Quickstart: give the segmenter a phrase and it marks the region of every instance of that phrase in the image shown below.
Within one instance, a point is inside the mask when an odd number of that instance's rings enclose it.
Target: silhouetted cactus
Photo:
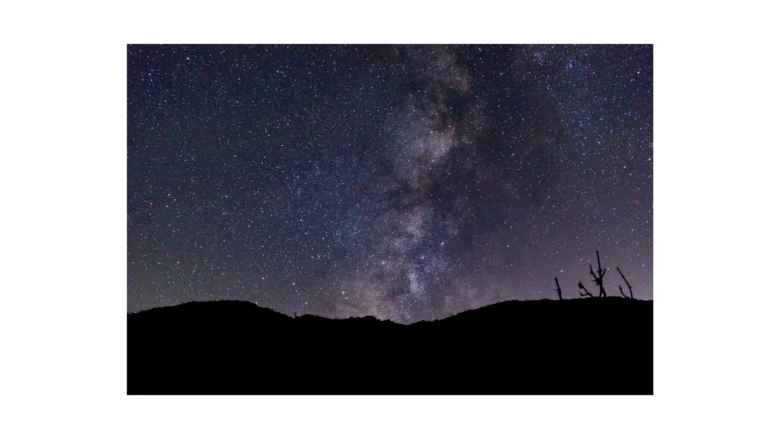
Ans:
[[[580,281],[578,284],[580,290],[579,293],[581,297],[589,296],[589,297],[593,298],[594,296],[586,290],[582,283]],[[582,293],[583,289],[585,292],[585,294]]]
[[[559,300],[562,300],[562,294],[557,277],[555,277],[555,281],[557,288],[557,293],[559,297]]]
[[[599,297],[608,297],[603,286],[603,278],[607,270],[601,268],[599,252],[597,250],[598,270],[598,275],[594,272],[592,268],[592,264],[590,264],[590,272],[594,279],[594,283],[599,287]]]
[[[619,267],[616,267],[621,276],[628,286],[630,293],[630,298],[633,299],[634,299],[633,295],[632,288],[623,274],[620,270]],[[624,297],[628,297],[623,294],[622,286],[619,286],[621,293]]]

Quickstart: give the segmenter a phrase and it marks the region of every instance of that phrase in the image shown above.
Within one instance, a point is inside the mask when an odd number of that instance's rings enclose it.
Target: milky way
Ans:
[[[619,295],[619,265],[639,298],[652,299],[652,46],[128,46],[128,309],[134,311],[195,300],[244,299],[289,314],[311,313],[331,317],[371,315],[400,322],[434,319],[504,300],[556,298],[554,276],[559,278],[565,299],[578,297],[577,282],[590,284],[589,265],[598,249],[608,270],[604,283],[608,295]]]

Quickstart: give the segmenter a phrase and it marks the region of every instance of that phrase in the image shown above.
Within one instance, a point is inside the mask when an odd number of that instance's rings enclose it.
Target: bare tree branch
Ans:
[[[623,274],[619,267],[616,267],[621,276],[628,286],[630,293],[631,299],[634,299],[631,285],[629,283]]]
[[[580,296],[583,297],[588,296],[592,298],[594,297],[592,294],[587,291],[581,282],[580,281],[578,285],[581,291],[579,291]],[[582,293],[582,290],[586,291],[585,292],[585,294]]]
[[[600,260],[600,256],[597,250],[598,270],[598,276],[594,272],[592,268],[592,264],[590,264],[590,273],[593,277],[593,281],[599,288],[599,297],[607,297],[606,291],[603,286],[603,278],[607,270],[601,268]]]
[[[602,270],[600,262],[600,256],[598,250],[597,252],[598,270],[600,276],[601,276],[602,278],[606,271],[606,269]]]

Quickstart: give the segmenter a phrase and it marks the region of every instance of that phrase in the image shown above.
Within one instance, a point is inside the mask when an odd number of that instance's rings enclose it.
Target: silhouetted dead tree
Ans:
[[[586,290],[582,283],[580,281],[578,284],[580,290],[579,293],[581,297],[589,296],[589,297],[593,298],[594,296]],[[583,289],[585,292],[585,294],[582,293]]]
[[[622,285],[619,285],[619,289],[621,294],[624,298],[629,298],[629,297],[625,295],[622,289]]]
[[[559,285],[557,277],[555,277],[555,281],[557,288],[557,293],[559,297],[559,300],[562,300],[562,294],[561,289]]]
[[[597,250],[598,270],[598,275],[594,272],[592,268],[592,264],[590,264],[590,272],[594,280],[593,280],[599,288],[599,297],[608,297],[603,286],[603,278],[607,270],[601,268],[599,252]]]
[[[634,299],[633,295],[632,288],[627,280],[623,274],[620,270],[619,267],[616,267],[621,276],[628,286],[630,293],[630,298],[633,299]],[[620,290],[624,297],[626,297],[623,293],[622,288],[621,286]]]

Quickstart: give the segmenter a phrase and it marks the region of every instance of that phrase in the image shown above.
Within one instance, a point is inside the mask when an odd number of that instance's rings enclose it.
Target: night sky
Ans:
[[[234,299],[250,301],[290,315],[307,313],[329,317],[372,316],[404,323],[435,319],[505,300],[556,299],[554,276],[559,279],[564,299],[579,297],[577,282],[597,293],[588,270],[599,249],[602,265],[609,268],[604,280],[607,295],[619,296],[619,266],[639,299],[653,298],[653,48],[649,45],[611,46],[263,46],[129,46],[127,50],[128,312],[194,301]]]

